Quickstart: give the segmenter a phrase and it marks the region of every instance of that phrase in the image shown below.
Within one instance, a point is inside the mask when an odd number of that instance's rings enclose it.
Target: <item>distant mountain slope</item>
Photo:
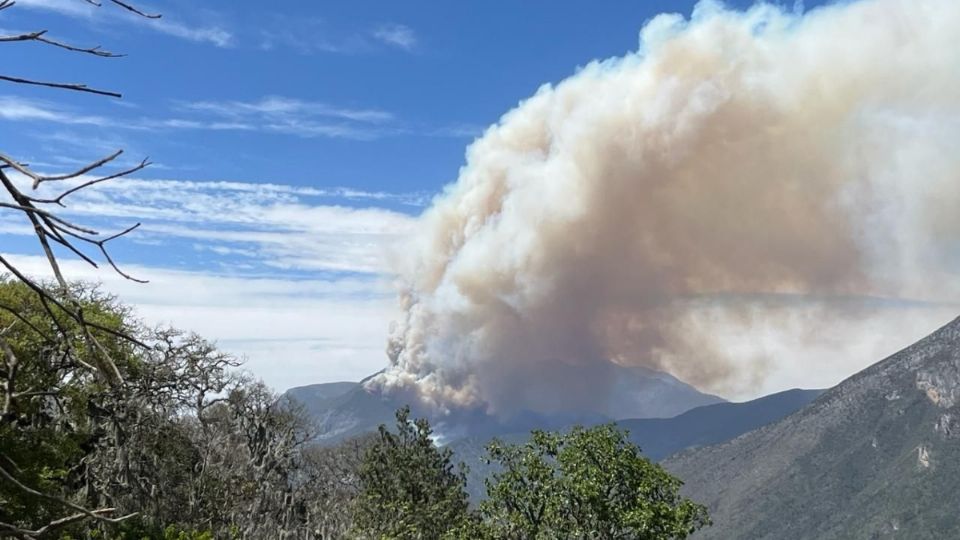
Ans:
[[[322,411],[326,409],[339,398],[351,390],[355,389],[360,384],[356,382],[335,382],[331,383],[323,383],[291,388],[285,393],[286,397],[294,400],[308,407],[308,411],[313,413]]]
[[[747,432],[788,416],[815,399],[824,391],[795,389],[774,394],[743,403],[721,403],[699,407],[670,419],[631,419],[616,421],[617,425],[630,431],[630,440],[639,445],[645,456],[656,461],[682,449],[726,441]],[[449,446],[454,450],[458,461],[462,461],[469,465],[468,489],[475,500],[481,498],[484,492],[483,480],[493,470],[482,462],[489,437],[468,437],[451,442]],[[521,443],[527,439],[529,432],[498,434],[501,440],[511,443]],[[571,426],[555,426],[554,428],[565,429]]]
[[[654,460],[659,460],[675,452],[691,447],[711,445],[729,440],[742,434],[781,419],[813,401],[824,390],[812,390],[794,389],[773,394],[743,403],[722,403],[699,407],[669,419],[630,419],[617,421],[618,426],[629,431],[631,440],[640,446],[646,456]]]
[[[539,414],[521,410],[508,418],[496,418],[473,412],[450,418],[431,419],[440,431],[446,431],[448,436],[454,433],[484,436],[520,431],[524,432],[534,428],[554,428],[574,422],[599,422],[607,419],[641,417],[670,417],[699,406],[725,402],[722,398],[701,392],[670,375],[644,368],[611,366],[616,383],[602,406],[603,412],[568,411],[554,414]],[[342,382],[311,385],[290,389],[284,394],[284,398],[300,403],[312,417],[318,429],[317,441],[324,443],[333,443],[348,437],[376,430],[379,425],[392,423],[394,411],[404,404],[398,400],[368,392],[363,387],[361,383]]]
[[[633,418],[670,418],[696,407],[725,402],[725,400],[715,395],[703,393],[686,383],[666,373],[642,367],[629,367],[612,365],[614,385],[609,394],[605,410],[601,413],[610,419]]]
[[[375,431],[380,424],[392,424],[396,410],[401,404],[366,391],[363,387],[364,380],[360,382],[345,382],[316,384],[293,388],[284,393],[283,398],[300,404],[309,415],[317,431],[316,440],[324,444],[331,444],[347,438]]]
[[[665,467],[685,481],[685,494],[709,506],[715,525],[695,536],[699,539],[878,539],[887,538],[932,539],[960,538],[960,318],[910,347],[849,378],[792,416],[722,444],[684,452],[665,461]]]

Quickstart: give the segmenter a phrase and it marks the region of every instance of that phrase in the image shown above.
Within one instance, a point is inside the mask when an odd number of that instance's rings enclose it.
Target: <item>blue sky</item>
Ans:
[[[124,93],[123,100],[4,84],[0,88],[0,150],[45,171],[62,172],[123,147],[127,165],[149,156],[156,165],[134,176],[73,198],[68,212],[109,232],[140,220],[144,229],[113,249],[119,260],[150,283],[141,287],[75,264],[69,267],[75,277],[99,280],[137,306],[143,318],[196,330],[249,359],[249,368],[277,388],[322,381],[360,378],[384,365],[384,336],[394,310],[385,248],[404,235],[433,195],[456,178],[467,144],[542,84],[560,81],[585,63],[635,50],[642,23],[661,12],[691,13],[693,1],[615,1],[499,0],[480,2],[257,2],[249,0],[153,0],[140,6],[164,14],[158,22],[136,18],[107,4],[98,9],[81,0],[18,0],[16,7],[0,12],[0,35],[45,28],[57,39],[126,54],[123,58],[108,59],[77,55],[27,42],[0,46],[2,74],[87,84]],[[7,216],[0,223],[6,253],[16,254],[22,265],[42,271],[29,234]]]

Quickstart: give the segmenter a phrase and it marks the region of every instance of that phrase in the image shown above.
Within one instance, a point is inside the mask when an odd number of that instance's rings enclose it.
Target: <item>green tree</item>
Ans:
[[[72,295],[86,322],[97,328],[83,327],[61,310],[51,309],[26,284],[0,277],[0,435],[0,533],[18,531],[20,525],[54,522],[66,512],[83,516],[80,506],[88,502],[82,496],[61,498],[62,486],[77,482],[84,467],[83,458],[92,451],[101,435],[102,423],[97,421],[112,396],[112,390],[102,372],[94,368],[99,353],[88,347],[87,333],[95,332],[98,344],[114,358],[118,369],[129,370],[132,360],[130,343],[116,337],[116,333],[133,331],[126,322],[127,312],[111,298],[88,287],[76,285],[66,294]],[[104,510],[97,515],[110,515]],[[36,526],[24,530],[41,529]]]
[[[534,431],[529,442],[522,445],[505,445],[495,440],[488,447],[488,460],[499,465],[500,471],[487,480],[488,499],[484,501],[474,519],[467,522],[453,535],[462,538],[534,539],[565,538],[660,540],[685,538],[710,522],[705,508],[678,495],[682,482],[642,456],[638,447],[633,444],[613,424],[590,428],[576,427],[567,434]]]
[[[460,524],[467,515],[466,468],[462,463],[456,469],[452,462],[452,452],[448,449],[440,449],[433,443],[431,426],[425,419],[410,420],[410,408],[406,407],[396,411],[396,433],[381,425],[379,429],[379,439],[368,449],[359,471],[360,489],[354,520],[354,534],[360,538],[395,539],[439,539],[452,528]]]
[[[341,537],[348,525],[363,441],[351,441],[338,448],[311,449],[310,424],[296,405],[282,401],[264,385],[236,371],[239,362],[199,337],[172,329],[147,329],[133,319],[128,308],[89,285],[73,284],[67,293],[84,316],[84,326],[62,310],[50,308],[26,283],[0,277],[0,537],[149,538],[200,540],[207,538]],[[109,355],[121,384],[113,384],[93,363]],[[90,333],[106,354],[91,348]]]

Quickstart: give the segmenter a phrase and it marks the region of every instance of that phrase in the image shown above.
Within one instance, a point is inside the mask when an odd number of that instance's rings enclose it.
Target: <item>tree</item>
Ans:
[[[359,473],[360,491],[356,505],[353,532],[360,538],[420,539],[425,540],[438,539],[462,522],[467,513],[466,468],[462,463],[455,470],[452,460],[452,450],[437,448],[431,437],[432,431],[426,419],[411,420],[409,406],[396,412],[396,433],[391,432],[382,424],[379,429],[379,438],[367,451]]]
[[[300,483],[300,500],[306,501],[305,514],[314,538],[325,539],[347,538],[354,519],[354,511],[361,488],[359,471],[367,451],[379,438],[376,434],[371,433],[346,440],[334,446],[325,446],[313,445],[305,448],[302,455],[303,459],[298,472],[302,479]]]
[[[62,175],[42,171],[0,150],[0,211],[19,215],[32,230],[52,272],[53,281],[42,281],[21,271],[10,257],[0,254],[0,268],[13,276],[0,281],[0,537],[34,538],[70,534],[103,538],[227,538],[340,537],[349,523],[353,499],[358,490],[359,460],[367,441],[349,441],[341,447],[319,451],[310,446],[310,426],[299,411],[282,402],[263,385],[235,371],[240,363],[197,336],[172,329],[148,329],[130,319],[129,309],[93,288],[68,282],[57,256],[67,252],[96,267],[101,261],[127,280],[140,281],[119,268],[108,251],[108,244],[138,228],[138,223],[112,234],[101,234],[87,225],[65,219],[62,213],[74,194],[146,168],[149,160],[120,165],[121,149]],[[100,48],[69,44],[39,29],[0,36],[0,43],[12,47],[53,47],[65,53],[110,58],[123,56]],[[30,78],[28,74],[6,73],[0,66],[0,84],[22,85],[40,92],[65,91],[120,99],[120,93],[75,83]],[[136,17],[159,18],[124,0],[65,0],[105,9],[121,9]],[[0,18],[16,6],[15,0],[0,0]]]
[[[128,371],[131,347],[130,342],[117,338],[118,334],[133,331],[125,319],[126,312],[111,299],[87,287],[71,286],[69,293],[89,324],[85,328],[63,312],[47,312],[42,298],[18,281],[0,280],[0,347],[3,353],[0,374],[0,531],[27,537],[53,531],[85,519],[116,522],[116,508],[107,505],[88,511],[85,498],[74,492],[76,496],[64,497],[62,487],[77,481],[83,474],[83,459],[95,446],[114,395],[106,381],[91,364],[100,352],[89,347],[88,334],[92,334],[105,352],[113,357],[117,371]]]
[[[679,495],[680,481],[641,455],[639,450],[613,424],[590,428],[576,427],[566,434],[534,431],[529,442],[522,445],[505,445],[495,440],[488,447],[488,460],[499,465],[500,471],[487,480],[488,499],[482,502],[477,516],[455,533],[460,538],[535,539],[564,538],[665,540],[685,538],[709,522],[705,508]]]
[[[126,307],[91,286],[71,284],[71,294],[90,321],[104,328],[96,337],[113,359],[124,384],[113,385],[82,364],[89,360],[83,330],[63,313],[56,322],[43,308],[41,298],[20,281],[0,281],[0,306],[0,342],[8,351],[0,365],[0,537],[32,538],[66,534],[84,537],[95,532],[98,538],[217,538],[274,538],[341,537],[347,528],[353,498],[358,491],[360,455],[366,447],[365,441],[349,441],[339,448],[314,449],[310,444],[310,425],[299,410],[238,370],[239,362],[200,337],[170,329],[148,329],[134,320]],[[120,333],[138,339],[144,346],[132,346]],[[55,328],[61,328],[61,338],[53,338]],[[76,353],[65,354],[70,343]]]
[[[46,380],[59,378],[76,366],[88,371],[79,378],[99,377],[107,385],[97,390],[107,394],[123,386],[122,371],[111,351],[113,338],[119,338],[129,345],[143,345],[137,339],[100,323],[85,310],[83,300],[77,297],[61,270],[55,249],[63,249],[95,267],[98,254],[121,276],[134,281],[141,281],[121,271],[107,251],[108,244],[136,229],[139,223],[113,234],[103,235],[86,225],[67,220],[60,212],[73,194],[101,183],[129,175],[148,166],[148,159],[125,168],[109,169],[124,152],[119,150],[70,172],[59,174],[43,173],[0,150],[0,209],[19,215],[32,230],[53,274],[54,282],[45,283],[25,274],[8,256],[0,255],[0,266],[25,285],[36,296],[52,327],[46,329],[44,355],[54,354],[54,358],[17,356],[15,344],[0,333],[0,344],[6,381],[5,409],[0,421],[0,431],[20,430],[20,424],[11,418],[12,402],[55,398],[37,393],[55,391],[61,398],[65,396],[59,389],[45,390],[14,388],[18,378],[17,373],[30,364],[32,368],[47,367],[50,371],[40,378]],[[115,509],[106,507],[93,510],[43,491],[40,484],[24,483],[17,479],[21,471],[10,455],[0,452],[0,477],[9,486],[14,486],[25,497],[46,501],[59,507],[59,513],[50,514],[48,522],[33,529],[24,529],[9,523],[0,523],[0,530],[24,537],[49,534],[79,521],[96,520],[106,523],[117,523],[131,516],[116,517]],[[55,39],[44,28],[18,33],[0,35],[0,43],[14,47],[39,46],[56,48],[68,54],[80,54],[106,58],[122,57],[96,46],[79,46]],[[84,84],[35,79],[19,74],[0,73],[0,83],[27,86],[41,91],[53,89],[120,98],[120,93],[90,87]],[[161,16],[147,13],[124,0],[107,0],[107,4],[137,16],[155,19]],[[0,0],[0,16],[16,8],[15,0]],[[16,306],[5,305],[0,308],[17,318]],[[98,7],[103,4],[97,0],[74,0]],[[20,317],[19,324],[27,324],[26,317]]]

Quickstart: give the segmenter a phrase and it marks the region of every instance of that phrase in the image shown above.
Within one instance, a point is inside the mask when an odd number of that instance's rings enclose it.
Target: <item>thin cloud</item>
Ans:
[[[101,116],[77,114],[68,110],[45,101],[9,96],[0,96],[0,119],[15,121],[41,121],[76,125],[80,124],[98,126],[106,126],[111,124],[110,120]]]
[[[400,49],[408,52],[417,48],[419,39],[415,31],[408,26],[392,22],[369,26],[351,27],[332,23],[320,18],[307,18],[303,19],[277,15],[271,17],[260,31],[260,49],[267,51],[283,48],[295,51],[300,54],[315,54],[320,53],[349,55],[377,53],[387,47]]]
[[[462,123],[458,123],[427,130],[423,133],[426,135],[436,137],[477,138],[489,127],[485,125]]]
[[[309,115],[334,118],[369,123],[380,123],[393,120],[395,115],[386,111],[371,109],[354,109],[337,107],[321,102],[306,101],[282,96],[267,96],[255,101],[202,101],[182,103],[182,107],[188,110],[238,118],[252,115],[270,118],[287,117],[293,115]]]
[[[73,194],[64,213],[105,232],[125,228],[133,219],[143,224],[136,235],[139,239],[170,244],[175,252],[184,242],[189,246],[203,246],[212,253],[230,257],[229,264],[240,263],[264,270],[270,268],[302,272],[330,271],[376,274],[388,271],[387,251],[410,231],[414,220],[409,214],[370,204],[400,204],[424,197],[418,194],[396,194],[357,191],[344,188],[323,189],[272,184],[251,184],[235,182],[198,182],[170,180],[118,179],[112,182]],[[63,189],[86,180],[82,178],[57,187]],[[368,206],[347,206],[365,201]],[[15,177],[16,182],[27,183],[22,177]],[[45,190],[41,188],[39,195],[49,195]]]
[[[385,277],[384,251],[411,227],[412,216],[373,206],[353,208],[343,205],[357,201],[385,202],[410,198],[404,194],[273,184],[171,180],[120,179],[74,194],[65,212],[105,232],[124,227],[134,218],[145,225],[124,241],[126,254],[118,259],[126,272],[151,282],[144,285],[134,284],[108,270],[98,270],[65,256],[61,262],[65,274],[74,279],[102,281],[106,290],[125,298],[149,324],[173,324],[218,341],[222,349],[248,358],[247,367],[278,389],[326,377],[356,381],[383,367],[383,344],[388,323],[397,316],[391,287]],[[9,258],[30,275],[47,275],[50,269],[43,257],[15,253]],[[164,250],[168,267],[139,263],[136,258],[139,244],[153,246],[142,253]],[[32,230],[21,223],[0,221],[0,234],[31,236]],[[284,358],[283,369],[276,369],[276,358]],[[27,182],[23,177],[13,176],[16,182]],[[66,181],[60,189],[74,184]]]
[[[239,122],[203,122],[194,120],[178,118],[170,118],[161,120],[149,119],[142,120],[147,127],[160,128],[198,130],[229,131],[255,131],[257,127],[250,124]]]
[[[335,276],[300,279],[287,277],[276,271],[271,275],[239,275],[227,272],[179,270],[149,265],[126,264],[124,270],[149,280],[148,284],[133,283],[108,270],[99,270],[74,260],[63,260],[63,271],[69,278],[101,282],[104,289],[128,302],[148,324],[169,324],[195,332],[217,342],[221,349],[247,359],[246,367],[260,376],[278,391],[308,382],[331,380],[358,380],[382,368],[385,361],[383,344],[389,323],[397,314],[390,284],[377,277]],[[44,257],[3,253],[29,275],[46,276],[50,272]],[[283,359],[279,370],[276,359]]]
[[[392,23],[379,26],[373,32],[373,37],[379,41],[389,46],[396,47],[408,51],[413,50],[418,43],[418,39],[413,29],[401,24]]]
[[[304,55],[320,53],[339,54],[355,54],[369,52],[373,49],[372,45],[364,34],[345,32],[343,28],[328,24],[325,20],[315,17],[295,18],[274,13],[260,30],[260,49],[267,51],[278,49],[288,49]]]
[[[190,113],[189,119],[182,116],[160,117],[111,117],[81,114],[69,108],[43,101],[12,96],[0,96],[0,119],[11,121],[47,122],[68,125],[86,125],[126,130],[165,130],[255,131],[291,135],[306,138],[322,137],[361,140],[372,140],[383,137],[410,134],[409,130],[393,125],[394,115],[385,110],[340,108],[327,104],[275,96],[270,96],[254,102],[230,101],[202,101],[176,104],[173,113]]]
[[[397,129],[388,125],[396,118],[392,113],[381,110],[338,107],[325,103],[281,96],[267,96],[256,101],[202,101],[179,103],[175,107],[192,115],[190,121],[178,121],[169,127],[217,129],[253,129],[294,135],[302,137],[321,137],[369,140],[394,133]]]
[[[174,130],[245,131],[291,135],[303,138],[333,138],[366,141],[387,137],[408,135],[435,137],[474,138],[485,129],[478,125],[458,124],[438,127],[402,125],[393,113],[378,109],[341,107],[325,103],[281,96],[267,96],[256,101],[212,100],[174,103],[170,117],[135,117],[88,115],[62,105],[39,100],[0,94],[0,119],[9,121],[44,122],[68,125],[84,125],[117,129],[143,131]]]
[[[157,19],[146,22],[157,31],[179,38],[196,42],[206,42],[221,48],[231,47],[234,42],[234,37],[232,33],[222,28],[214,26],[210,27],[193,27],[174,21],[163,19]]]

